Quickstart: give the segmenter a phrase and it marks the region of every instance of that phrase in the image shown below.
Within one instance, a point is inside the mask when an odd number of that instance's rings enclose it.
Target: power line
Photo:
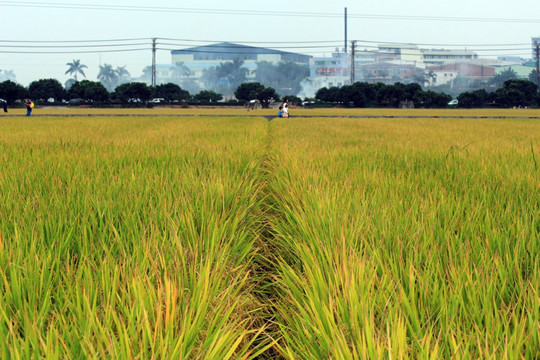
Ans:
[[[78,51],[6,51],[0,50],[0,53],[7,54],[81,54],[104,53],[108,53],[129,52],[144,51],[148,51],[148,48],[141,48],[137,49],[128,49],[106,50],[100,50]]]
[[[488,46],[492,47],[519,46],[525,46],[532,45],[529,43],[515,43],[507,44],[509,43],[501,44],[460,44],[438,43],[414,43],[394,42],[371,40],[354,40],[363,43],[368,43],[396,45],[411,46],[434,46],[457,47],[479,47]]]
[[[329,40],[315,41],[311,40],[305,41],[277,41],[267,42],[245,41],[231,41],[209,40],[186,39],[164,38],[155,38],[158,40],[172,42],[174,43],[161,43],[163,44],[181,46],[194,46],[186,43],[203,43],[201,46],[207,46],[204,43],[215,44],[214,47],[226,46],[232,48],[236,47],[240,48],[248,44],[274,44],[274,47],[285,47],[296,48],[309,47],[313,44],[319,44],[319,47],[328,47],[332,44],[331,46],[341,47],[343,40]],[[379,48],[371,44],[399,46],[423,46],[446,47],[464,47],[468,48],[485,47],[505,47],[530,46],[530,43],[478,44],[468,44],[430,43],[392,42],[375,40],[353,40],[361,44],[366,44],[361,46],[366,47]],[[90,43],[130,42],[137,41],[148,41],[149,45],[154,38],[150,37],[149,38],[113,39],[83,40],[33,40],[29,41],[13,40],[6,40],[0,39],[0,46],[14,46],[4,44],[18,43],[25,44],[53,44],[50,46],[61,47],[55,44]],[[109,46],[121,46],[121,44],[106,45]],[[302,46],[289,46],[293,44],[299,44]],[[226,45],[221,45],[221,43],[226,43]],[[77,46],[73,45],[73,47],[83,47]]]
[[[184,49],[174,49],[172,50],[181,51],[206,52],[213,52],[212,49],[234,49],[238,50],[237,53],[243,53],[242,49],[245,50],[245,53],[251,53],[251,47],[247,48],[244,46],[235,46],[219,45],[215,45],[210,48],[204,46],[206,50],[193,50],[192,48]],[[279,46],[280,49],[319,49],[334,48],[342,46],[344,44],[337,44],[332,45],[316,46]],[[180,46],[189,46],[185,44],[166,43],[160,42],[159,45]]]
[[[316,40],[311,40],[309,41],[226,41],[227,43],[236,44],[301,44],[320,43],[318,44],[325,43],[342,43],[342,40],[324,40],[320,41]],[[189,42],[212,43],[218,43],[224,41],[210,40],[200,40],[186,39],[164,38],[160,38],[161,40],[170,41]]]
[[[0,48],[44,48],[48,49],[65,48],[85,48],[108,47],[117,47],[134,46],[138,46],[147,45],[147,43],[127,43],[125,44],[110,44],[88,45],[0,45]]]
[[[127,39],[111,39],[89,40],[4,40],[0,39],[0,43],[56,43],[84,43],[107,42],[117,42],[134,41],[151,40],[151,38],[129,38]]]
[[[94,40],[28,41],[0,40],[0,53],[21,54],[69,54],[125,52],[143,51],[148,50],[155,46],[155,50],[200,53],[236,54],[245,52],[251,54],[251,46],[242,45],[250,42],[226,42],[216,43],[216,41],[204,40],[159,38],[136,38],[134,39],[108,39]],[[357,53],[385,55],[394,55],[394,52],[384,51],[388,48],[404,46],[399,53],[403,55],[415,56],[421,53],[430,52],[463,51],[469,53],[495,53],[504,54],[510,52],[529,52],[531,47],[521,47],[531,44],[495,44],[451,45],[455,47],[465,47],[465,49],[426,49],[418,48],[423,44],[387,42],[368,40],[355,40]],[[278,51],[284,51],[276,49],[293,49],[304,54],[318,50],[318,52],[330,52],[341,47],[341,41],[315,41],[276,42],[267,42]],[[24,51],[18,49],[45,49],[48,51]],[[428,44],[432,46],[444,47],[450,44]],[[198,42],[212,42],[212,45],[204,44],[194,46]],[[412,49],[405,46],[412,46],[417,47]],[[117,49],[128,47],[128,49]],[[85,50],[90,48],[96,50]],[[72,49],[67,51],[62,49]],[[149,42],[140,42],[145,40]]]
[[[332,18],[341,19],[343,15],[339,13],[299,12],[289,11],[285,13],[278,11],[227,9],[182,8],[176,7],[129,6],[98,4],[91,4],[79,3],[71,4],[48,2],[30,2],[0,1],[0,6],[22,7],[26,7],[30,6],[35,7],[61,9],[84,10],[113,11],[144,12],[158,12],[196,14],[208,14],[241,16],[285,16],[299,18]],[[540,19],[530,18],[499,18],[477,17],[454,17],[413,15],[360,14],[348,14],[348,19],[389,20],[420,21],[469,22],[513,23],[540,23]]]

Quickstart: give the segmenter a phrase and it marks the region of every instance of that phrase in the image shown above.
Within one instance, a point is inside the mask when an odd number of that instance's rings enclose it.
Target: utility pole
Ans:
[[[156,85],[156,44],[157,38],[153,38],[152,41],[152,75],[151,84],[154,88]]]
[[[354,41],[351,41],[351,64],[350,69],[351,69],[350,73],[351,79],[351,85],[354,84],[355,80],[355,49],[356,41],[352,40]]]
[[[536,44],[536,46],[534,50],[534,52],[536,56],[536,91],[539,91],[540,89],[540,74],[538,70],[540,69],[539,63],[540,55],[540,44]]]
[[[344,30],[345,34],[344,47],[344,53],[347,53],[347,37],[348,33],[347,28],[347,7],[345,7],[344,12]]]

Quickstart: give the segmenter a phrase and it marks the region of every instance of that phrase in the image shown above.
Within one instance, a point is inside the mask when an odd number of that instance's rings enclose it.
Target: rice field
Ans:
[[[390,109],[366,108],[362,109],[348,108],[308,108],[291,106],[291,114],[301,116],[337,116],[344,117],[349,116],[390,117],[394,116],[431,117],[506,117],[510,118],[523,117],[531,117],[536,118],[540,117],[540,109],[436,109]],[[188,108],[161,106],[157,106],[153,108],[96,108],[74,107],[70,108],[60,107],[37,106],[32,116],[77,115],[85,116],[99,115],[97,116],[109,115],[160,116],[190,115],[241,116],[247,115],[252,116],[277,116],[277,109],[261,109],[252,112],[243,107],[231,108],[209,107],[199,108],[192,106]],[[22,116],[26,115],[26,108],[9,109],[8,115]]]
[[[540,120],[511,118],[540,116],[539,110],[432,110],[320,109],[295,111],[314,117],[268,120],[250,115],[273,115],[274,110],[126,109],[35,109],[45,117],[0,117],[0,359],[433,359],[536,359],[540,357]],[[498,119],[384,118],[342,118],[337,116],[403,116],[494,116]],[[180,111],[193,117],[171,117]]]

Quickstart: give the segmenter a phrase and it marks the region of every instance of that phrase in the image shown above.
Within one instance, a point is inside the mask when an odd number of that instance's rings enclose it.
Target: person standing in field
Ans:
[[[27,116],[31,116],[32,110],[34,106],[34,103],[30,100],[32,99],[26,98],[24,102],[26,106],[27,110]]]
[[[282,106],[283,110],[283,116],[284,118],[288,118],[289,117],[288,106],[288,98],[285,98]]]

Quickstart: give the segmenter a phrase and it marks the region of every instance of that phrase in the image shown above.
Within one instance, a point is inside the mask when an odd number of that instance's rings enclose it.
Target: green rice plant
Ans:
[[[540,276],[539,178],[530,165],[530,141],[538,145],[539,125],[538,121],[404,120],[296,119],[272,123],[275,140],[272,150],[279,167],[271,186],[277,209],[272,225],[276,241],[282,249],[278,278],[281,303],[276,308],[283,338],[278,347],[285,358],[334,358],[338,359],[391,358],[535,358],[540,350],[538,317]],[[447,156],[451,147],[467,150]]]
[[[257,209],[260,205],[259,160],[261,152],[258,146],[266,134],[263,120],[222,119],[126,118],[51,118],[2,121],[0,167],[0,287],[0,357],[17,359],[38,358],[148,358],[197,358],[202,359],[255,358],[269,346],[264,332],[260,300],[253,296],[253,287],[258,281],[252,277],[251,261],[256,251],[254,244],[261,221]]]
[[[401,359],[536,358],[540,350],[540,247],[540,178],[530,158],[540,141],[538,120],[298,118],[267,120],[253,118],[200,116],[204,109],[188,109],[194,117],[182,118],[167,116],[183,109],[146,109],[129,116],[125,109],[117,110],[118,117],[48,117],[0,121],[0,331],[0,358],[42,358],[149,358],[225,359],[230,358],[349,359],[384,358]],[[344,109],[342,114],[357,115],[363,111]],[[447,112],[432,112],[425,115],[438,116]],[[388,111],[368,110],[383,116]]]

